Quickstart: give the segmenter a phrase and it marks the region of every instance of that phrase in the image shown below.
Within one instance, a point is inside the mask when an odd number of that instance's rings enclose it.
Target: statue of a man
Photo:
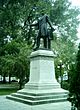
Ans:
[[[46,14],[42,13],[42,15],[40,19],[39,19],[37,23],[33,24],[30,25],[33,26],[38,26],[39,31],[38,34],[37,38],[36,39],[36,46],[37,44],[36,49],[38,49],[40,45],[40,38],[43,38],[44,44],[44,48],[49,49],[51,48],[50,44],[51,45],[50,39],[51,41],[50,37],[49,30],[48,32],[47,24],[49,24],[51,28],[51,30],[55,31],[53,30],[55,30],[53,27],[51,22],[49,18]]]

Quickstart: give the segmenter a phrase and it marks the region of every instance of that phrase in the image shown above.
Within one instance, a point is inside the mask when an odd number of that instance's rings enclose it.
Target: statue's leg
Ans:
[[[48,49],[51,49],[51,40],[52,39],[48,38]]]
[[[35,44],[37,44],[37,48],[39,48],[40,44],[40,37],[38,35],[37,39],[37,43]]]
[[[44,48],[47,48],[47,37],[42,38],[44,39]]]

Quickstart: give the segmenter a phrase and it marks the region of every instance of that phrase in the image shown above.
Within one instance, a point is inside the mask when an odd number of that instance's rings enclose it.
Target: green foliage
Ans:
[[[24,83],[29,80],[29,56],[31,51],[29,46],[28,48],[28,45],[24,44],[24,45],[21,49],[20,53],[19,54],[15,59],[14,67],[13,68],[14,73],[15,71],[14,75],[19,79],[21,80],[19,80],[20,86],[20,90],[24,84]],[[26,81],[25,80],[26,77]]]
[[[55,61],[56,74],[56,78],[58,78],[60,75],[60,68],[58,68],[60,64],[60,59],[62,62],[62,66],[65,66],[61,68],[63,69],[61,70],[62,72],[62,76],[64,73],[64,71],[68,71],[67,72],[69,76],[68,75],[69,79],[67,80],[70,80],[71,74],[73,74],[72,70],[71,69],[73,65],[72,63],[75,62],[76,58],[76,48],[75,43],[70,41],[70,40],[63,42],[63,39],[58,38],[60,39],[57,40],[52,42],[52,47],[55,49],[53,50],[56,56]]]
[[[67,0],[56,0],[53,5],[52,9],[50,13],[51,19],[53,21],[54,25],[56,25],[58,28],[59,33],[64,40],[67,40],[68,38],[71,39],[72,38],[76,40],[77,27],[79,26],[78,23],[79,25],[80,21],[78,17],[78,16],[80,12],[80,10],[76,8],[71,8],[71,3]]]
[[[27,45],[27,43],[28,42],[17,39],[14,39],[16,40],[13,40],[5,45],[4,48],[5,52],[5,56],[1,56],[1,60],[0,65],[1,75],[4,76],[11,76],[9,77],[13,76],[17,77],[20,81],[20,86],[24,85],[23,84],[23,79],[24,81],[26,77],[27,81],[28,81],[29,73],[29,60],[28,56],[29,56],[31,51],[31,47]]]
[[[65,81],[63,81],[62,86],[63,89],[68,90],[69,90],[69,83]]]
[[[7,43],[4,47],[5,54],[14,55],[18,54],[20,51],[19,47],[20,45],[20,44],[14,41],[10,41],[12,42]]]
[[[79,45],[78,49],[79,48],[76,58],[76,64],[75,71],[72,78],[70,85],[70,93],[73,97],[73,99],[71,101],[75,100],[73,101],[75,102],[73,102],[78,109],[79,110],[80,108],[80,102],[79,104],[80,100],[80,43]]]

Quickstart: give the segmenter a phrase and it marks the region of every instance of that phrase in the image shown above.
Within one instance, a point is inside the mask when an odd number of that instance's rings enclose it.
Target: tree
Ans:
[[[12,72],[14,63],[14,57],[10,55],[7,55],[4,57],[5,56],[1,57],[1,63],[0,61],[1,67],[0,69],[2,70],[1,73],[2,77],[3,75],[3,83],[6,83],[6,76],[9,76],[9,83],[11,83],[11,76],[13,76]]]
[[[28,82],[29,74],[29,60],[28,56],[30,55],[31,50],[31,46],[29,46],[28,47],[27,42],[20,38],[21,39],[17,38],[19,39],[12,40],[12,41],[7,43],[4,47],[5,56],[1,56],[0,59],[1,59],[0,64],[0,70],[2,70],[0,74],[3,76],[4,76],[4,83],[6,82],[5,79],[6,76],[9,76],[9,83],[11,82],[10,79],[13,75],[14,76],[20,80],[19,82],[20,86],[21,89],[23,85],[23,79],[24,81],[25,77]]]
[[[26,44],[21,44],[23,45],[20,50],[20,52],[16,58],[15,57],[15,62],[13,67],[13,71],[16,78],[17,77],[19,79],[19,83],[20,85],[19,89],[23,88],[24,84],[29,81],[29,73],[30,65],[29,56],[31,52],[31,47],[27,45],[25,41],[24,43]],[[27,51],[26,52],[26,50],[27,50]]]
[[[78,47],[78,52],[76,58],[76,62],[75,73],[73,75],[70,85],[70,91],[72,97],[73,95],[73,98],[71,100],[74,105],[75,103],[75,107],[76,106],[78,110],[80,110],[80,43]],[[71,97],[70,96],[70,98],[71,98]]]
[[[78,17],[78,16],[80,12],[80,10],[77,8],[73,8],[71,7],[71,3],[67,0],[58,0],[54,1],[52,9],[50,13],[51,19],[53,22],[56,27],[57,25],[58,30],[56,31],[58,31],[58,35],[64,39],[62,40],[67,40],[72,38],[72,39],[76,40],[77,28],[79,25],[78,25],[80,22],[79,18]]]
[[[70,71],[72,63],[72,62],[76,62],[75,61],[76,56],[75,58],[76,54],[76,49],[75,42],[70,41],[72,40],[64,41],[62,41],[64,40],[60,38],[58,39],[57,40],[52,42],[52,44],[53,50],[56,56],[55,61],[56,75],[58,79],[60,75],[60,69],[58,68],[60,64],[60,59],[62,62],[62,67],[63,65],[62,72],[62,76],[64,73],[64,71],[66,71],[68,76],[69,76],[68,81],[69,83],[70,79],[70,76],[71,72]]]

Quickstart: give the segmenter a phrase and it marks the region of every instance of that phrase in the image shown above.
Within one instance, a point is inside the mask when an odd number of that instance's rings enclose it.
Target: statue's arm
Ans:
[[[50,17],[46,16],[47,20],[48,23],[53,31],[55,31],[55,29],[53,27],[52,23],[49,18]]]
[[[35,24],[30,24],[30,26],[37,26],[39,24],[37,23],[33,23]]]

